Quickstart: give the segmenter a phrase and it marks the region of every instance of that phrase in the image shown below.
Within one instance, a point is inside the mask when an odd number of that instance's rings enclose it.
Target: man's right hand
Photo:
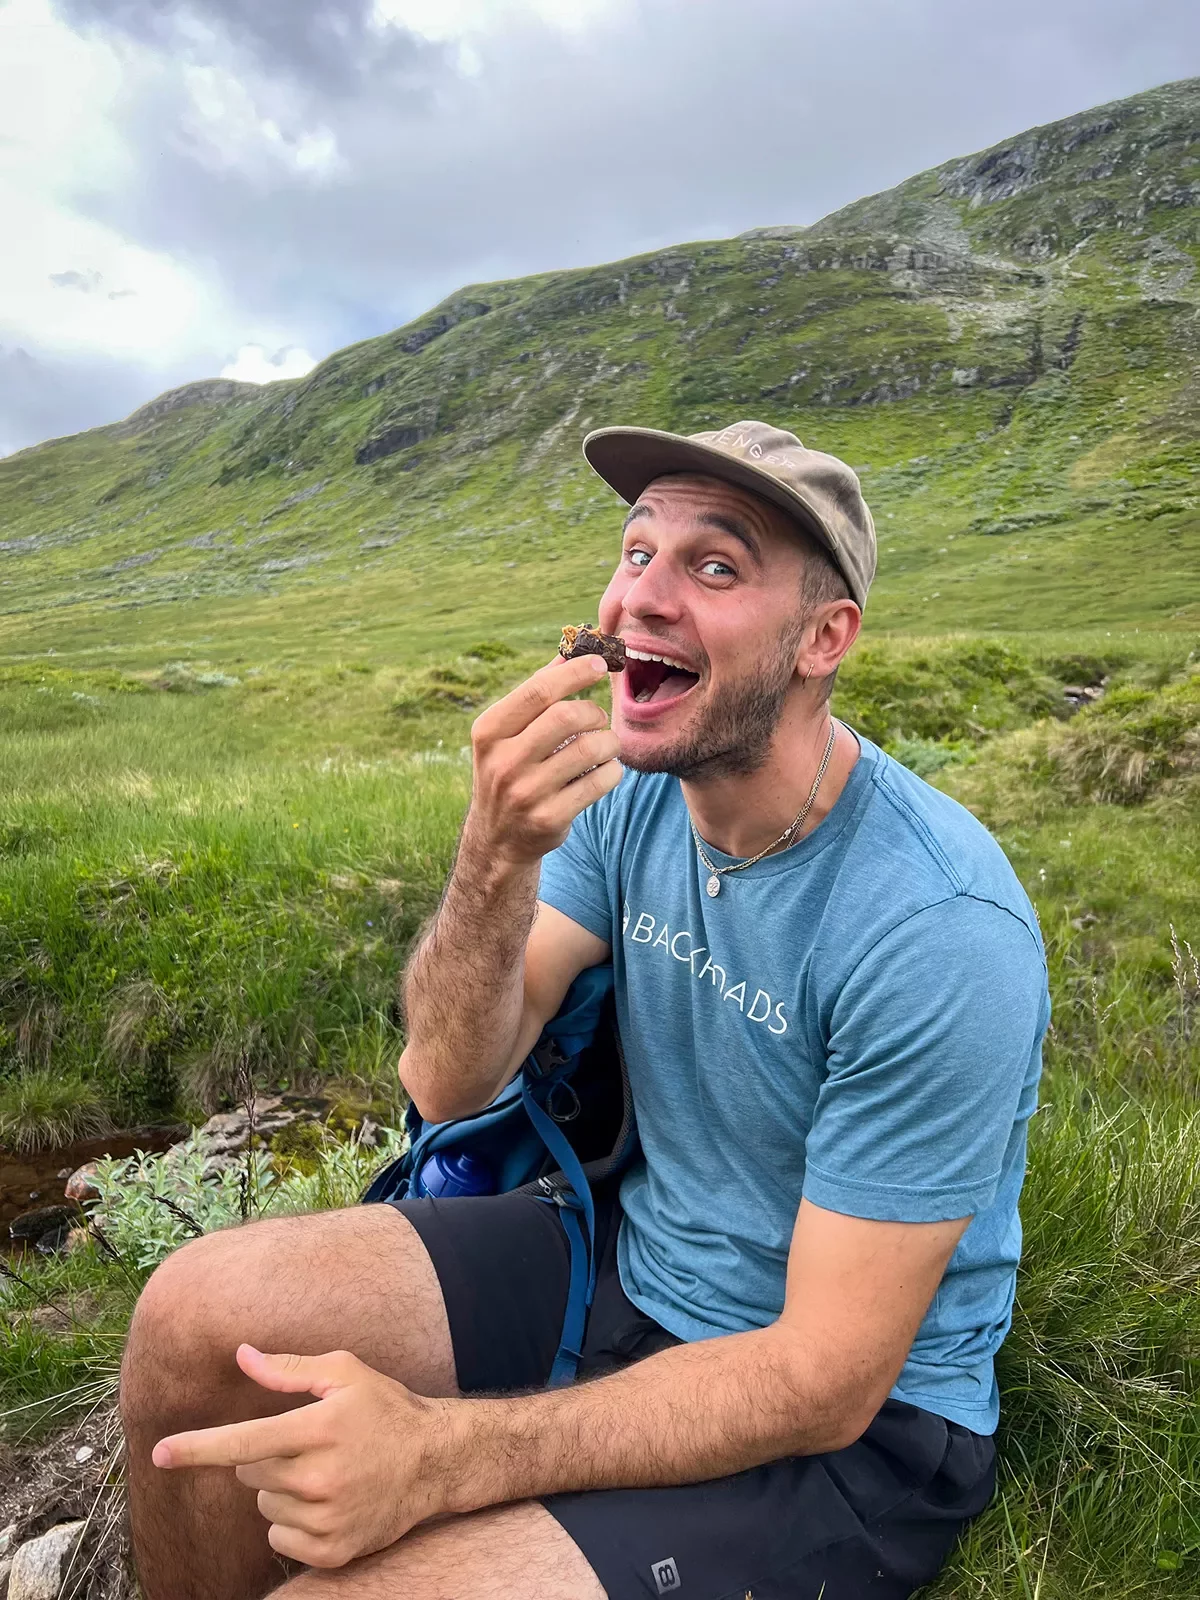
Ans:
[[[589,701],[567,699],[595,684],[606,668],[598,656],[566,662],[556,659],[482,714],[473,726],[474,789],[453,872],[440,907],[410,963],[405,986],[410,1036],[400,1063],[400,1078],[426,1120],[442,1121],[480,1111],[513,1076],[580,970],[608,957],[608,944],[552,908],[535,924],[540,859],[564,841],[575,817],[621,781],[617,736],[609,730],[607,713]]]
[[[479,716],[472,729],[475,786],[462,840],[464,850],[513,867],[531,867],[564,842],[574,817],[619,784],[623,770],[616,759],[620,743],[604,710],[589,701],[566,698],[594,685],[607,672],[603,661],[595,655],[567,661],[556,658]]]

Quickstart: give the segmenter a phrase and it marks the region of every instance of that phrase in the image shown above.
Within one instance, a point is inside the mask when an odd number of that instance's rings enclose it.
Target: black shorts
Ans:
[[[910,1405],[889,1399],[861,1439],[827,1455],[788,1458],[699,1485],[557,1494],[542,1502],[579,1547],[611,1600],[638,1600],[676,1593],[683,1600],[902,1600],[937,1574],[965,1524],[985,1507],[994,1490],[993,1440]],[[567,1295],[570,1250],[556,1208],[528,1195],[398,1202],[398,1208],[416,1228],[434,1263],[446,1303],[460,1389],[465,1393],[508,1393],[544,1388],[557,1350]],[[621,1211],[614,1192],[597,1194],[598,1274],[580,1370],[581,1379],[599,1376],[681,1342],[629,1302],[620,1283],[615,1252]]]

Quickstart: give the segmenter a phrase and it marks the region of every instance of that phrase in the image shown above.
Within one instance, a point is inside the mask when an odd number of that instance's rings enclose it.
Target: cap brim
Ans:
[[[815,511],[800,494],[788,488],[770,473],[739,460],[718,449],[686,437],[659,430],[629,426],[615,426],[592,431],[584,440],[583,453],[591,468],[631,506],[652,482],[671,473],[697,473],[715,477],[750,491],[795,517],[838,560],[837,547]]]

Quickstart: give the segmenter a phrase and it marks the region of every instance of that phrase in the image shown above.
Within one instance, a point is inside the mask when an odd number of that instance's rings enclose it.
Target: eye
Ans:
[[[715,559],[707,561],[700,570],[707,575],[718,577],[737,576],[735,569],[722,561]]]
[[[627,553],[627,558],[633,566],[645,568],[652,559],[650,553],[642,549],[633,549]]]

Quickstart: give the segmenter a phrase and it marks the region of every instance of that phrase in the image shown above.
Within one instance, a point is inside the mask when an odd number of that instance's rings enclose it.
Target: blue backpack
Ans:
[[[547,1204],[558,1205],[570,1248],[570,1279],[563,1328],[549,1383],[554,1387],[571,1382],[576,1374],[596,1277],[595,1218],[592,1185],[619,1173],[633,1160],[638,1148],[629,1081],[615,1023],[611,965],[585,969],[573,983],[557,1015],[548,1023],[520,1072],[483,1111],[442,1123],[425,1123],[411,1102],[404,1117],[410,1148],[376,1176],[362,1197],[363,1203],[388,1202],[430,1194],[422,1175],[438,1170],[429,1164],[435,1156],[489,1171],[488,1193],[527,1192]]]

